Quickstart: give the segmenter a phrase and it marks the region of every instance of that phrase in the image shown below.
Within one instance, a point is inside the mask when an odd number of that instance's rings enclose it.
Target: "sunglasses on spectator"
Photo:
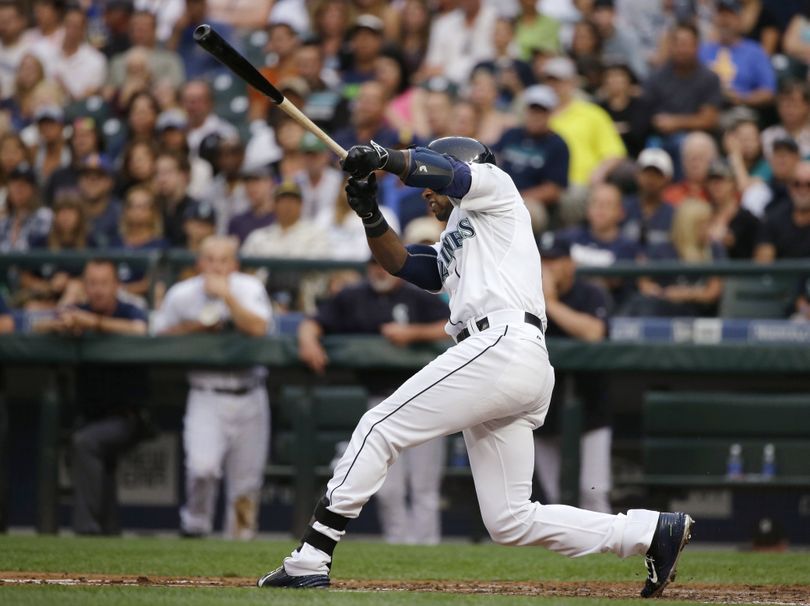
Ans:
[[[795,180],[790,184],[795,188],[810,188],[810,180]]]

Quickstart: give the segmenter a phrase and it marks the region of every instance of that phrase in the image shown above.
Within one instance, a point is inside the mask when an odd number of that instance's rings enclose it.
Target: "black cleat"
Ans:
[[[682,513],[660,513],[654,536],[645,558],[645,562],[648,572],[648,577],[640,595],[644,598],[659,597],[667,585],[676,578],[676,566],[682,550],[691,538],[691,529],[694,523],[693,519],[689,515]]]
[[[328,575],[320,574],[297,576],[291,576],[287,574],[283,564],[276,569],[262,576],[257,582],[257,587],[272,588],[294,588],[298,589],[307,588],[327,588],[330,584],[330,580]]]

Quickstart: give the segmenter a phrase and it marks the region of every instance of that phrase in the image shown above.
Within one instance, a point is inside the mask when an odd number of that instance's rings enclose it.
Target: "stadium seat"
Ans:
[[[765,275],[758,277],[730,277],[724,281],[724,289],[719,308],[719,316],[725,318],[766,319],[786,318],[795,293],[795,280]]]
[[[92,117],[98,125],[103,123],[111,116],[111,109],[108,103],[100,96],[96,95],[72,102],[65,108],[65,113],[66,121],[69,122],[79,117]]]
[[[266,65],[266,58],[265,47],[268,41],[268,33],[264,30],[255,30],[244,37],[241,45],[244,53],[249,62],[255,66],[260,67]]]

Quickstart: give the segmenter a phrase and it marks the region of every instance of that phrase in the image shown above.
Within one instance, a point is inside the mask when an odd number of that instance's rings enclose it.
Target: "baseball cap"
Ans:
[[[594,9],[603,8],[611,8],[611,9],[615,7],[615,0],[595,0],[594,5],[593,4]]]
[[[284,181],[275,189],[274,196],[277,199],[283,196],[292,196],[296,197],[300,199],[302,195],[300,188],[297,184],[291,181]]]
[[[93,153],[83,159],[80,163],[78,169],[80,173],[89,172],[98,172],[110,175],[113,171],[112,163],[103,155],[97,153]]]
[[[430,92],[434,92],[445,93],[451,97],[455,98],[458,92],[458,89],[457,85],[445,77],[437,75],[438,76],[432,76],[421,83],[422,88]]]
[[[50,120],[61,123],[64,123],[64,111],[59,105],[45,105],[40,107],[34,112],[33,119],[35,123],[46,120]]]
[[[186,209],[183,215],[183,221],[195,220],[211,224],[216,224],[216,213],[212,205],[206,202],[201,202],[191,205]]]
[[[739,0],[718,0],[716,6],[716,10],[719,11],[723,10],[738,13],[740,12],[742,7]]]
[[[542,69],[542,75],[554,78],[560,80],[568,80],[574,78],[576,75],[576,67],[572,60],[566,57],[553,57],[545,62]]]
[[[25,162],[23,162],[13,168],[9,175],[9,180],[25,180],[32,184],[36,184],[37,180],[36,173],[31,165]]]
[[[712,161],[709,167],[707,174],[707,178],[732,178],[733,174],[731,168],[727,162],[719,158]]]
[[[317,136],[310,132],[306,132],[302,137],[299,146],[299,150],[303,152],[320,152],[328,150],[326,146]]]
[[[525,90],[523,99],[526,107],[539,107],[546,110],[552,110],[556,108],[558,104],[558,97],[552,88],[546,85],[533,85]]]
[[[772,146],[775,151],[777,148],[787,150],[797,154],[800,152],[799,146],[793,137],[785,136],[777,139],[773,142]]]
[[[176,109],[169,109],[159,114],[156,123],[156,130],[161,133],[168,129],[185,130],[188,126],[188,121],[186,115],[182,110]]]
[[[269,178],[273,175],[269,165],[260,163],[245,161],[240,169],[239,174],[242,178]]]
[[[570,257],[570,250],[571,246],[569,241],[565,238],[561,237],[553,232],[546,232],[540,237],[539,244],[539,250],[542,258],[551,259],[555,259],[565,257]]]
[[[642,170],[646,168],[654,168],[670,179],[673,175],[673,165],[672,160],[667,152],[659,148],[647,148],[639,155],[637,163]]]
[[[350,36],[354,36],[360,29],[364,29],[369,30],[381,36],[384,28],[384,24],[382,20],[376,16],[371,14],[360,14],[355,20],[350,32]]]

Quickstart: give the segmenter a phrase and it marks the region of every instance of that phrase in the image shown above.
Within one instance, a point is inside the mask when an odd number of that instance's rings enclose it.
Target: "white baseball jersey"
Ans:
[[[185,321],[203,320],[206,316],[213,322],[230,320],[230,310],[224,301],[206,295],[203,276],[196,276],[176,284],[169,289],[161,307],[155,315],[152,329],[154,333],[160,333]],[[229,286],[241,305],[268,322],[272,322],[272,310],[268,295],[262,282],[253,276],[235,271],[229,277]],[[192,385],[205,388],[238,389],[261,380],[266,376],[267,370],[260,365],[249,369],[236,369],[232,371],[193,371],[189,373],[189,381]]]
[[[445,330],[453,337],[461,331],[468,320],[479,319],[492,312],[503,310],[528,311],[542,319],[545,326],[545,306],[543,297],[538,248],[530,229],[525,228],[530,222],[530,216],[518,191],[508,174],[492,164],[471,164],[471,181],[469,192],[460,200],[450,198],[455,207],[439,242],[434,245],[438,253],[439,270],[445,288],[450,295],[451,316]]]

